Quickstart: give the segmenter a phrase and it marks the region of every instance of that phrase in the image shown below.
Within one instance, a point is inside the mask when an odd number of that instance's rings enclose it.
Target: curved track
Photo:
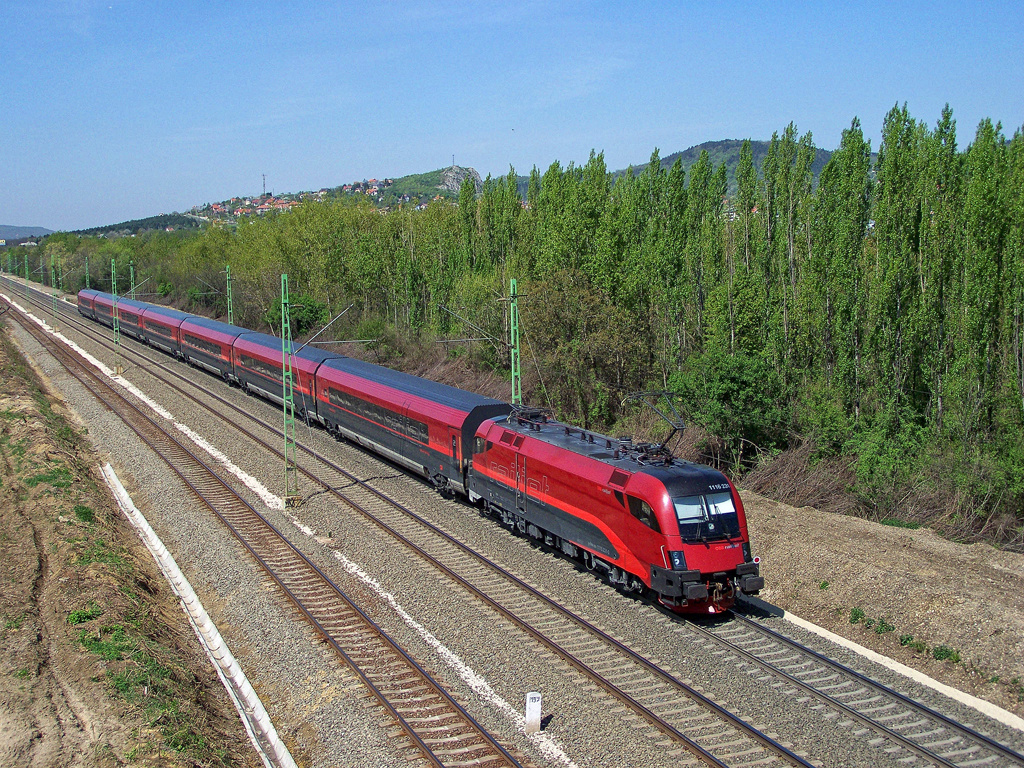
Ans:
[[[946,767],[989,766],[996,768],[1024,766],[1024,756],[976,730],[958,722],[757,622],[733,610],[732,621],[709,627],[691,623],[688,628],[726,648],[736,659],[768,671],[791,687],[789,692],[812,697],[823,707],[845,718],[849,727],[857,726],[868,729],[874,737],[898,747],[901,753],[896,759],[916,757],[928,763]]]

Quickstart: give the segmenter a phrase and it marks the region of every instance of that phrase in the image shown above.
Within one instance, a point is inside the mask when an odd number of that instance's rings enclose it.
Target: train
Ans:
[[[678,459],[654,445],[613,438],[554,420],[545,409],[518,406],[312,346],[293,345],[288,351],[293,373],[295,416],[318,425],[337,438],[349,440],[430,481],[440,493],[464,498],[506,527],[567,556],[625,593],[647,596],[678,613],[717,614],[728,610],[740,594],[757,594],[764,586],[759,557],[753,557],[743,503],[730,479],[711,467]],[[77,296],[81,316],[112,328],[116,312],[120,332],[176,357],[247,392],[279,404],[283,403],[282,370],[285,346],[278,337],[170,308],[84,289]]]

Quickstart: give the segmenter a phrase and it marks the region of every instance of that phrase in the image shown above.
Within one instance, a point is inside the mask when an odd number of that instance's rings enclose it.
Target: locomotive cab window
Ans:
[[[738,517],[731,492],[722,492],[673,498],[673,502],[681,536],[684,541],[695,541],[732,538],[740,535]]]
[[[630,513],[642,523],[657,532],[661,531],[656,517],[653,510],[647,502],[636,498],[632,496],[627,496]]]

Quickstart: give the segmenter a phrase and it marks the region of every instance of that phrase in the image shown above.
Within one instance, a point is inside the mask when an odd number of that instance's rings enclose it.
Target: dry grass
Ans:
[[[1024,551],[1024,530],[1019,519],[1009,512],[992,510],[988,499],[981,502],[967,491],[955,485],[939,463],[892,489],[881,497],[866,500],[857,494],[853,458],[828,458],[814,461],[815,445],[806,440],[753,470],[742,478],[742,487],[767,497],[796,507],[809,506],[827,512],[862,517],[876,522],[887,521],[929,527],[949,540],[967,542],[986,542],[1011,551]]]
[[[867,511],[859,502],[853,490],[856,479],[849,459],[831,458],[815,460],[816,445],[809,441],[804,441],[798,446],[785,451],[773,459],[759,466],[744,477],[742,483],[743,487],[768,497],[796,507],[810,506],[826,512],[864,516]]]

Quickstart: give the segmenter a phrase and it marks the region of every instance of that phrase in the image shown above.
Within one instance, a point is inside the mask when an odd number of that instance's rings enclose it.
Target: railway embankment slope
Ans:
[[[1024,717],[1024,555],[1003,551],[984,543],[964,544],[946,540],[927,528],[909,529],[888,526],[855,517],[826,513],[810,507],[795,508],[749,492],[743,492],[755,553],[760,555],[767,588],[760,595],[768,602],[963,691]]]
[[[0,766],[84,766],[151,765],[182,766],[259,765],[233,709],[187,623],[175,597],[142,544],[94,472],[97,461],[72,416],[45,389],[4,335],[0,339],[0,686]]]

